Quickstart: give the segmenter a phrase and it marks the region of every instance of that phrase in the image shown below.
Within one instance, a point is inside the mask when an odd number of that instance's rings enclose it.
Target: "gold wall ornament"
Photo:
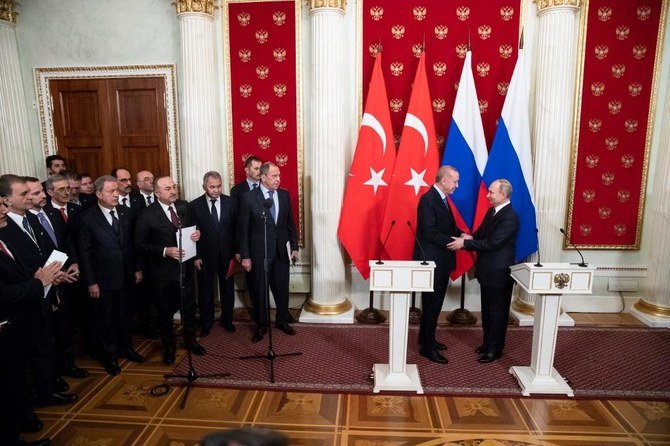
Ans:
[[[307,5],[310,12],[316,9],[325,8],[332,8],[339,9],[345,12],[347,0],[306,0]]]
[[[16,24],[19,13],[15,11],[17,4],[16,0],[0,0],[0,21],[8,22],[15,25]]]
[[[207,14],[213,17],[215,10],[219,8],[218,4],[218,0],[177,0],[172,3],[175,7],[178,15],[184,13],[200,13]]]
[[[568,7],[579,8],[582,3],[580,0],[538,0],[536,1],[538,12],[542,12],[549,9],[553,8],[564,7]]]
[[[554,276],[554,283],[558,289],[562,289],[566,287],[570,280],[570,276],[568,274],[564,273],[559,273]]]

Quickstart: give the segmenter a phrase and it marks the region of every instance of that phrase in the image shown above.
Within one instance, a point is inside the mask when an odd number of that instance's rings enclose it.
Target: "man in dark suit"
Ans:
[[[477,359],[481,363],[490,363],[501,357],[504,346],[512,291],[514,282],[510,275],[510,266],[515,265],[515,242],[519,225],[518,217],[510,203],[512,185],[506,179],[497,179],[489,186],[487,196],[491,206],[478,230],[471,235],[463,234],[450,243],[450,249],[456,250],[461,248],[478,253],[475,274],[480,284],[483,334],[483,343],[475,350],[481,356]]]
[[[130,172],[126,169],[121,167],[117,167],[112,170],[111,175],[115,177],[118,181],[119,187],[119,205],[127,207],[132,209],[131,199],[132,183],[131,176]]]
[[[277,309],[275,324],[277,328],[290,336],[296,332],[289,324],[288,302],[289,298],[289,266],[292,258],[297,258],[298,251],[297,238],[292,212],[289,191],[280,188],[280,168],[272,162],[266,162],[261,166],[261,186],[243,195],[238,223],[240,250],[243,268],[251,273],[251,294],[254,301],[254,314],[257,325],[253,338],[254,343],[260,341],[266,332],[268,323],[266,301],[267,282],[265,278],[264,263],[266,252],[264,241],[267,231],[267,250],[268,278]]]
[[[142,271],[138,268],[133,243],[133,226],[131,210],[118,206],[118,182],[113,176],[102,176],[95,181],[95,189],[99,204],[80,214],[78,221],[78,244],[81,267],[89,296],[94,302],[97,341],[102,365],[110,375],[117,375],[121,371],[117,358],[124,358],[141,364],[145,359],[133,349],[130,328],[130,288],[133,284],[142,280]]]
[[[49,215],[54,227],[58,239],[66,242],[56,246],[59,250],[65,252],[69,257],[67,265],[68,270],[79,276],[79,271],[77,255],[74,243],[76,232],[76,219],[82,211],[82,207],[69,201],[70,197],[70,182],[65,175],[57,174],[49,177],[46,182],[47,194],[52,198],[44,206],[44,211]],[[54,330],[56,341],[56,356],[57,366],[62,374],[78,378],[84,378],[88,376],[88,372],[84,369],[77,367],[74,360],[75,326],[75,316],[80,309],[83,295],[83,291],[79,283],[66,284],[59,288],[60,302],[58,311],[54,313]],[[63,226],[59,221],[58,214],[62,218]]]
[[[22,444],[19,440],[19,431],[26,428],[26,421],[30,420],[29,430],[35,432],[42,430],[43,424],[35,414],[29,395],[27,379],[30,363],[29,358],[30,352],[35,350],[32,346],[40,338],[41,324],[41,309],[40,302],[43,298],[45,287],[53,283],[58,275],[62,275],[60,262],[55,262],[45,268],[39,268],[32,276],[6,243],[0,240],[0,365],[0,393],[3,399],[0,409],[0,443],[9,445]],[[0,231],[7,226],[7,216],[8,208],[4,198],[11,193],[11,188],[6,181],[0,179]],[[47,438],[37,444],[49,444]]]
[[[83,193],[81,191],[81,184],[82,180],[80,175],[74,171],[67,170],[62,173],[68,178],[70,189],[69,202],[73,203],[82,207],[82,211],[93,205],[97,202],[95,195]]]
[[[6,202],[9,206],[5,227],[0,230],[0,238],[26,270],[29,276],[33,276],[46,262],[54,248],[53,243],[35,216],[28,211],[32,204],[28,197],[29,189],[24,178],[7,174],[0,177],[0,183],[6,191]],[[61,393],[68,389],[67,383],[58,376],[55,369],[53,322],[52,307],[58,305],[56,287],[52,287],[45,299],[39,299],[40,318],[42,325],[29,353],[37,397],[36,404],[40,406],[70,404],[77,399],[77,395]],[[64,272],[58,276],[58,284],[64,281],[72,283],[76,280],[74,273]]]
[[[245,178],[231,188],[230,195],[233,198],[238,214],[241,206],[241,197],[246,193],[260,186],[260,169],[262,162],[258,157],[251,155],[245,159],[244,167],[245,173]],[[225,292],[234,299],[234,277],[231,276],[226,282],[225,287]],[[251,295],[251,291],[250,287],[251,281],[250,273],[244,272],[246,287],[252,306],[255,299]],[[236,237],[235,254],[235,260],[239,263],[241,259],[239,252],[239,241]]]
[[[218,277],[221,308],[220,324],[231,334],[236,330],[233,324],[234,302],[234,295],[226,293],[225,285],[230,263],[233,257],[236,223],[236,212],[234,199],[222,193],[222,181],[221,176],[218,172],[210,171],[203,176],[203,184],[204,194],[191,202],[189,206],[201,233],[200,239],[197,243],[198,258],[195,262],[196,269],[200,270],[199,293],[198,300],[201,322],[201,334],[206,336],[210,331],[215,319],[214,288],[215,277]]]
[[[439,351],[447,349],[446,345],[436,340],[436,331],[438,319],[443,303],[449,280],[450,273],[455,269],[456,263],[455,254],[446,247],[452,241],[451,237],[463,233],[457,227],[446,197],[454,192],[458,186],[459,174],[457,170],[450,166],[443,166],[438,170],[434,185],[420,198],[417,210],[417,243],[415,243],[413,259],[420,260],[434,260],[436,266],[434,277],[434,292],[422,292],[422,311],[419,334],[420,354],[430,360],[437,363],[446,364],[447,360]]]
[[[183,256],[183,250],[178,249],[179,228],[191,226],[195,224],[186,201],[178,200],[177,190],[174,182],[168,175],[154,179],[156,202],[142,211],[137,220],[134,239],[137,252],[143,257],[145,273],[150,281],[153,291],[158,300],[158,313],[161,336],[164,348],[164,364],[174,363],[176,350],[173,323],[173,316],[180,309],[186,348],[197,355],[205,355],[205,350],[196,340],[195,300],[193,292],[193,264],[191,260],[183,263],[183,309],[181,300],[182,293],[179,287],[180,271],[180,260]],[[190,239],[196,242],[200,238],[200,231],[195,231]]]
[[[47,178],[50,176],[60,174],[67,169],[65,159],[61,156],[56,154],[54,155],[47,156],[45,160],[46,162]],[[47,193],[47,187],[46,181],[41,183],[45,193]]]
[[[154,189],[153,185],[154,177],[150,171],[142,170],[136,174],[136,184],[139,190],[130,192],[130,196],[131,208],[134,210],[136,214],[146,207],[151,205],[155,200]]]

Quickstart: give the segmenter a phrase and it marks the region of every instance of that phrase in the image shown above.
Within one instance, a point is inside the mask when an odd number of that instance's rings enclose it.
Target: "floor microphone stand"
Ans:
[[[266,313],[268,328],[268,352],[264,355],[250,355],[239,357],[240,360],[255,359],[268,359],[270,362],[270,383],[275,383],[274,366],[274,362],[276,358],[280,357],[295,356],[302,355],[302,352],[295,352],[279,354],[276,354],[273,347],[273,330],[270,318],[271,317],[269,291],[270,291],[269,280],[268,242],[267,239],[267,207],[264,207],[262,214],[264,233],[264,260],[265,298]]]
[[[180,404],[180,409],[184,409],[193,383],[200,378],[220,378],[230,376],[230,373],[222,373],[199,376],[193,363],[192,352],[188,345],[189,340],[185,324],[187,316],[185,310],[185,296],[184,273],[184,266],[182,256],[182,228],[180,224],[178,228],[179,271],[180,308],[182,323],[182,331],[185,345],[187,352],[188,370],[185,375],[173,374],[165,374],[163,378],[170,379],[186,379],[186,390]]]

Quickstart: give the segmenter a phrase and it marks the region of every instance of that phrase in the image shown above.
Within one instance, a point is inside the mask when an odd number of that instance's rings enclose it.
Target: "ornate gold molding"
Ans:
[[[543,12],[551,8],[560,7],[568,7],[579,8],[581,5],[581,0],[536,0],[537,7],[538,13]]]
[[[635,302],[634,307],[641,312],[647,314],[659,317],[670,317],[670,307],[654,304],[647,302],[643,299],[641,299],[636,303]]]
[[[347,0],[306,0],[306,2],[310,12],[316,9],[325,8],[334,8],[342,10],[343,12],[346,10],[346,6]]]
[[[201,13],[210,15],[213,17],[215,10],[219,7],[217,4],[218,0],[177,0],[172,3],[175,7],[178,15],[184,13]]]
[[[351,309],[352,305],[350,301],[346,299],[338,304],[332,305],[323,305],[315,303],[310,296],[304,305],[304,309],[309,312],[314,314],[323,315],[336,315],[344,313]]]
[[[17,22],[17,18],[19,14],[15,11],[17,4],[16,0],[0,0],[0,21],[8,22],[15,25]]]

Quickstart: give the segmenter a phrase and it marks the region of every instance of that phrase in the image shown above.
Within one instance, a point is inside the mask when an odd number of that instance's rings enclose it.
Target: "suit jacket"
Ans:
[[[204,194],[190,202],[189,207],[197,225],[201,232],[200,240],[197,243],[197,251],[198,257],[202,259],[206,268],[208,264],[215,266],[220,262],[224,264],[230,261],[234,254],[236,222],[237,215],[235,201],[230,197],[224,194],[220,195],[220,214],[218,224],[215,224],[211,216],[211,202],[208,195]]]
[[[131,210],[122,206],[116,206],[117,216],[119,223],[119,235],[115,233],[100,207],[96,205],[88,209],[78,217],[78,249],[80,256],[80,267],[87,285],[98,284],[102,292],[118,290],[134,282],[134,274],[137,269],[136,257],[134,251],[133,228]]]
[[[70,229],[70,228],[65,222],[59,210],[56,210],[50,203],[43,208],[43,210],[53,227],[57,242],[55,249],[64,252],[68,255],[68,260],[67,265],[74,263],[78,263],[78,255],[74,239],[75,231]]]
[[[456,265],[455,253],[445,246],[452,241],[451,236],[459,236],[463,231],[456,226],[452,212],[442,199],[435,187],[431,187],[420,199],[417,210],[417,239],[420,244],[415,242],[413,258],[419,260],[423,259],[421,248],[422,246],[424,251],[426,260],[433,260],[436,264],[436,275],[447,275],[454,270]]]
[[[251,259],[253,263],[262,262],[265,256],[264,241],[264,228],[262,215],[265,209],[264,205],[265,199],[260,187],[243,195],[241,201],[240,215],[238,221],[238,234],[241,259]],[[291,251],[298,251],[297,237],[292,212],[289,191],[279,188],[276,192],[279,203],[279,211],[276,225],[271,216],[268,209],[266,221],[268,248],[268,260],[274,259],[277,254],[285,261],[289,262],[289,255],[285,244],[290,243]]]
[[[41,281],[34,278],[24,266],[16,253],[9,247],[14,259],[0,252],[0,320],[8,320],[11,324],[0,333],[0,349],[6,353],[8,349],[19,348],[32,338],[34,333],[39,332],[40,322],[40,301],[43,297],[43,287]]]
[[[177,247],[177,230],[167,217],[160,204],[157,200],[140,213],[136,222],[134,235],[135,247],[137,254],[143,257],[145,271],[152,280],[179,281],[179,262],[174,259],[162,256],[165,247]],[[193,226],[195,222],[188,207],[188,203],[183,200],[177,200],[174,205],[183,227]],[[185,274],[190,274],[192,261],[188,261],[184,269]]]
[[[82,207],[82,211],[87,209],[97,203],[97,198],[95,194],[92,194],[80,193],[78,199],[79,197],[79,203]]]
[[[489,209],[479,229],[473,233],[473,240],[464,240],[464,249],[478,252],[475,275],[482,286],[503,287],[508,281],[512,280],[509,275],[509,267],[515,264],[515,242],[519,225],[518,217],[510,203],[502,208],[494,217],[493,208]]]
[[[7,217],[7,227],[0,229],[0,237],[8,246],[16,258],[20,260],[30,276],[34,275],[37,270],[42,267],[50,255],[54,247],[53,243],[48,235],[42,227],[36,216],[27,211],[26,215],[37,240],[37,244],[11,218]]]
[[[68,218],[66,224],[67,230],[69,235],[74,242],[76,239],[76,221],[79,214],[83,211],[83,207],[74,203],[67,203],[67,207],[66,211]],[[45,212],[50,211],[54,211],[60,215],[60,211],[56,209],[51,201],[48,201],[44,208]]]
[[[130,202],[130,208],[132,209],[136,216],[144,209],[147,207],[146,201],[144,197],[140,192],[133,191],[129,194]],[[156,201],[154,196],[152,203]]]

